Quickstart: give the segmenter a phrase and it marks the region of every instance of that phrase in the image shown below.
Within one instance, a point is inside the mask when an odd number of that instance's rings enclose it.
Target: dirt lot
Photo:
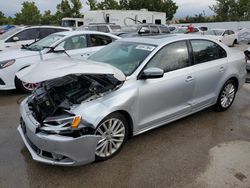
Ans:
[[[27,188],[32,187],[112,187],[195,187],[199,188],[208,187],[216,187],[220,188],[227,187],[250,187],[250,84],[245,84],[243,88],[239,91],[233,106],[227,111],[222,113],[218,113],[208,109],[188,117],[162,127],[130,139],[121,152],[109,161],[71,168],[58,167],[41,164],[33,161],[29,153],[25,147],[16,129],[19,122],[19,115],[18,102],[25,96],[15,91],[6,92],[0,91],[0,187],[23,187]],[[235,48],[243,49],[247,46],[239,46]],[[248,75],[250,79],[250,73]]]

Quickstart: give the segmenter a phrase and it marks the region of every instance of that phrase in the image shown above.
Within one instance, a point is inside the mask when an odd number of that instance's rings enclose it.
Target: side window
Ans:
[[[191,46],[192,44],[194,63],[197,64],[198,64],[206,62],[211,61],[222,58],[227,57],[227,53],[226,52],[222,47],[215,43],[211,41],[205,40],[191,40]]]
[[[230,30],[229,31],[230,36],[231,35],[235,34],[234,31]]]
[[[56,30],[51,28],[40,28],[39,31],[39,39],[45,38],[47,36],[51,34],[56,32]]]
[[[84,35],[77,35],[79,36],[74,36],[66,39],[66,40],[59,44],[59,46],[61,46],[66,50],[71,50],[85,48],[87,47],[87,43],[86,36]]]
[[[224,32],[224,36],[226,34],[227,35],[231,34],[229,32],[229,30],[227,30]]]
[[[189,56],[186,41],[178,41],[180,42],[175,42],[168,45],[162,48],[150,61],[146,67],[148,68],[151,67],[156,67],[160,68],[164,70],[164,72],[168,72],[183,68],[190,66]]]
[[[20,38],[19,39],[19,41],[30,40],[36,40],[34,39],[38,38],[38,30],[36,29],[27,29],[25,30],[24,30],[15,35],[7,41],[5,42],[14,42],[13,38],[16,37]]]
[[[106,32],[106,33],[110,31],[108,30],[107,26],[98,26],[98,31],[105,32]]]
[[[151,33],[159,33],[159,29],[155,26],[150,26],[151,30]]]
[[[146,33],[150,33],[149,27],[147,26],[142,26],[139,32],[139,34],[143,33],[141,34]]]
[[[103,35],[99,35],[91,34],[90,37],[90,45],[89,45],[90,47],[101,46],[106,45],[112,42],[112,38],[108,36]]]
[[[82,26],[84,23],[82,22],[78,22],[78,27]]]
[[[171,29],[167,27],[163,26],[161,26],[159,27],[162,33],[170,33],[170,31]],[[175,28],[172,28],[173,31]]]

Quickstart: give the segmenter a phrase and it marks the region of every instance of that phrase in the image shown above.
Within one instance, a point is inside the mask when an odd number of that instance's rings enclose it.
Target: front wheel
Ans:
[[[96,161],[103,161],[108,159],[112,157],[118,153],[121,149],[125,142],[126,142],[128,134],[128,124],[125,118],[121,114],[117,113],[113,113],[105,118],[98,126],[95,132],[95,135],[99,135],[103,138],[98,142],[96,149],[95,156],[96,154]]]
[[[16,77],[15,78],[15,85],[17,89],[21,91],[30,93],[31,92],[35,89],[37,88],[37,84],[29,83],[24,82],[19,79]]]
[[[218,111],[224,111],[228,109],[232,104],[235,98],[237,89],[235,82],[232,80],[228,80],[223,86],[219,95],[217,102],[215,106],[215,109]]]

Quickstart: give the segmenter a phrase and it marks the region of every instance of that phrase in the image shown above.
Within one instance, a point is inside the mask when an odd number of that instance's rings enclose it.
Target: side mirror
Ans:
[[[19,37],[13,37],[13,41],[15,42],[19,41]]]
[[[63,47],[59,46],[55,47],[57,48],[54,48],[53,52],[56,53],[61,53],[65,52],[65,49]]]
[[[146,69],[142,72],[142,73],[140,77],[140,79],[149,79],[162,78],[164,75],[164,71],[162,69],[155,67],[151,67]]]
[[[250,48],[246,50],[245,49],[244,53],[248,61],[249,59],[250,61]]]

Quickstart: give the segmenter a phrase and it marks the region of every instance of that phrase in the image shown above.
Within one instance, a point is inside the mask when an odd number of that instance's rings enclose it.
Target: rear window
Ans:
[[[225,50],[220,46],[218,44],[211,41],[205,40],[191,40],[191,44],[193,51],[194,64],[198,64],[206,62],[211,61],[218,59],[227,57],[227,54]]]

